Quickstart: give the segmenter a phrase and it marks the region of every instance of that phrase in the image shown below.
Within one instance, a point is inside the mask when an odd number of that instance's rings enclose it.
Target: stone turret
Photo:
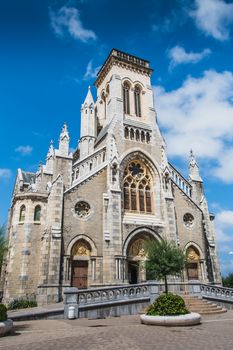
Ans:
[[[46,158],[46,164],[45,169],[46,173],[50,173],[51,175],[53,172],[54,163],[55,157],[55,152],[53,144],[53,142],[51,139],[50,145]]]
[[[89,85],[87,94],[84,103],[82,104],[81,111],[81,128],[79,145],[80,153],[80,159],[81,159],[87,156],[93,152],[94,148],[94,144],[96,137],[96,124],[94,106],[94,101]]]
[[[70,140],[68,131],[67,126],[67,124],[65,123],[62,129],[62,131],[60,135],[59,142],[59,147],[57,156],[58,155],[64,157],[68,157],[69,155],[69,142]]]
[[[189,181],[192,186],[192,199],[199,205],[201,200],[203,196],[203,182],[199,172],[199,167],[197,163],[196,159],[192,150],[190,151],[189,170]]]

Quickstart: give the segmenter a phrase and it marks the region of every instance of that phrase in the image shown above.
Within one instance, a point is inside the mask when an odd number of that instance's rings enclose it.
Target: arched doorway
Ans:
[[[199,280],[201,276],[200,275],[200,255],[198,251],[194,246],[189,246],[186,252],[187,258],[186,270],[187,274],[188,281],[189,280]]]
[[[84,241],[86,240],[81,239],[76,242],[73,246],[71,250],[72,261],[71,268],[71,285],[80,289],[83,289],[88,287],[88,269],[89,261],[91,253],[91,247],[88,242]]]
[[[128,280],[130,284],[135,284],[140,283],[146,281],[147,278],[146,273],[146,267],[145,267],[147,256],[146,258],[145,243],[146,241],[154,239],[156,239],[150,235],[146,233],[142,233],[137,235],[132,238],[128,245],[127,252],[127,267],[126,265],[128,276]]]

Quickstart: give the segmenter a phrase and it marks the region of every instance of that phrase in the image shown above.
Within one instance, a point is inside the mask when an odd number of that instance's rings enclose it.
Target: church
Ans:
[[[213,223],[214,215],[209,212],[199,168],[192,151],[188,167],[189,175],[187,179],[167,160],[166,145],[158,126],[151,80],[152,70],[148,61],[120,51],[113,49],[99,71],[95,83],[98,98],[94,101],[90,87],[81,108],[81,130],[77,149],[73,154],[69,150],[69,133],[66,123],[62,128],[57,149],[51,142],[48,151],[45,164],[40,164],[37,172],[33,173],[18,169],[9,216],[8,234],[9,238],[9,249],[5,268],[4,289],[4,300],[8,301],[14,298],[29,295],[35,295],[39,304],[61,301],[64,288],[72,286],[79,288],[85,288],[143,282],[147,279],[145,266],[146,256],[144,245],[145,240],[161,240],[165,238],[173,241],[182,248],[187,255],[187,262],[181,281],[187,282],[197,280],[203,283],[221,283],[220,267],[216,251],[215,231]]]

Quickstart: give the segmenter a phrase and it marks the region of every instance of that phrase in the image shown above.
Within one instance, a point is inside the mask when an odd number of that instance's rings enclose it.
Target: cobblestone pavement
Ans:
[[[202,324],[196,326],[180,327],[168,327],[148,326],[140,324],[139,316],[126,316],[96,320],[81,319],[71,321],[62,319],[14,322],[15,328],[13,333],[0,339],[0,350],[71,350],[75,349],[82,350],[153,350],[159,349],[168,350],[172,349],[177,350],[207,349],[216,350],[220,349],[229,350],[233,350],[233,311],[229,311],[224,314],[204,317]]]

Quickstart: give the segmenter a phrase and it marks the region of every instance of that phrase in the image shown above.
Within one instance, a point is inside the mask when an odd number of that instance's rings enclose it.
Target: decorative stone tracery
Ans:
[[[83,201],[78,201],[80,202],[76,203],[75,208],[75,212],[78,216],[79,218],[83,218],[87,217],[90,213],[90,206],[87,202]]]
[[[186,213],[183,218],[184,225],[189,228],[189,227],[193,226],[194,220],[194,218],[192,214],[188,213]]]
[[[144,258],[146,255],[144,247],[145,240],[141,238],[140,238],[136,240],[135,240],[131,246],[130,245],[128,256],[134,258]]]
[[[152,178],[148,168],[139,160],[135,159],[135,160],[129,162],[125,169],[124,174],[123,184],[124,190],[124,209],[128,211],[132,211],[148,213],[152,213]]]

